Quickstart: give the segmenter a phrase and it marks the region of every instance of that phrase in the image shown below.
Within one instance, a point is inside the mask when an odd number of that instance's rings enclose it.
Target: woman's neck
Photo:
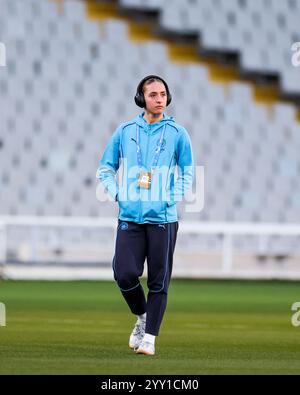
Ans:
[[[145,111],[144,115],[144,119],[150,124],[158,122],[162,120],[164,116],[164,114],[156,114],[150,113],[146,111]]]

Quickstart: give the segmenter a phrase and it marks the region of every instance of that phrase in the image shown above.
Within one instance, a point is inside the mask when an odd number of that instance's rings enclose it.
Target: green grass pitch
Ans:
[[[168,306],[156,344],[156,355],[152,357],[135,354],[128,346],[129,335],[136,319],[129,311],[115,283],[102,281],[55,282],[39,281],[0,281],[0,301],[6,305],[6,327],[0,327],[0,374],[225,374],[300,374],[300,327],[291,325],[292,304],[300,300],[299,283],[293,282],[219,281],[203,281],[173,280],[170,286]]]

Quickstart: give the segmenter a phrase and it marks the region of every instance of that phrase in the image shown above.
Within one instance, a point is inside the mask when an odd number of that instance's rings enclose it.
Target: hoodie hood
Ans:
[[[165,125],[166,122],[175,124],[175,119],[172,117],[166,116],[164,113],[164,118],[158,122],[150,124],[144,118],[144,116],[145,112],[141,112],[135,119],[134,117],[134,122],[135,122],[147,132],[149,132],[152,134]]]

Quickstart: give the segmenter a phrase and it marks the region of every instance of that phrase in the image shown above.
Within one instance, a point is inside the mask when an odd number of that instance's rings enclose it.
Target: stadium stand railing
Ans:
[[[1,277],[7,278],[92,279],[113,279],[111,267],[113,244],[116,234],[117,222],[115,218],[53,217],[5,217],[0,217],[1,245],[0,255],[2,264]],[[180,231],[177,244],[173,271],[174,277],[193,278],[209,277],[214,278],[233,278],[300,279],[299,253],[291,254],[291,249],[275,248],[271,254],[267,244],[270,237],[279,236],[300,237],[300,225],[288,224],[218,223],[205,223],[186,221],[180,224]],[[77,239],[68,244],[63,238],[63,232],[68,229],[73,230],[77,229],[97,229],[104,230],[101,235],[109,233],[109,237],[101,242],[101,238],[85,243],[82,236],[80,244]],[[218,237],[219,243],[212,244],[209,249],[195,243],[186,244],[185,238],[201,237],[205,235]],[[14,256],[9,255],[12,244],[10,230],[14,227],[24,229],[26,235],[14,250]],[[241,245],[235,245],[234,239],[240,236],[253,236],[258,238],[255,249],[243,249]],[[54,242],[42,240],[45,236],[44,232],[51,234],[56,233]],[[272,259],[273,262],[266,264],[267,259]]]

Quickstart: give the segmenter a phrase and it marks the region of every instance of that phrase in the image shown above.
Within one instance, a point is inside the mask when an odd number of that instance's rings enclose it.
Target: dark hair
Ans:
[[[169,105],[172,99],[167,83],[160,77],[155,75],[150,75],[142,79],[138,85],[136,94],[134,98],[136,105],[144,109],[146,105],[144,97],[144,86],[156,81],[161,82],[164,84],[166,90],[167,96],[167,106]]]
[[[147,79],[143,84],[141,88],[141,89],[144,94],[145,89],[145,86],[154,82],[158,82],[163,83],[163,82],[160,78],[154,77]]]

